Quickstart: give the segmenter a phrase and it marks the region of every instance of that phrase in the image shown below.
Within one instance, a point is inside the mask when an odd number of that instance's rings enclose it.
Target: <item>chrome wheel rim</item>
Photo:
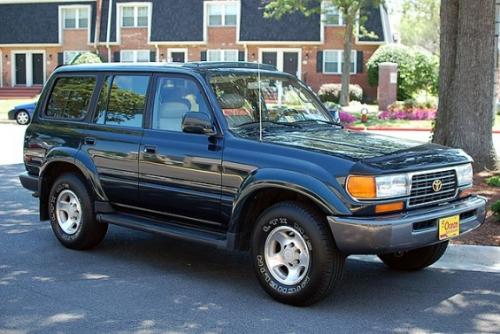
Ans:
[[[17,119],[18,123],[24,125],[28,123],[29,121],[29,116],[27,112],[23,111],[22,111],[17,114]]]
[[[81,223],[81,219],[82,215],[81,210],[81,205],[79,199],[73,191],[66,189],[61,192],[58,196],[56,202],[56,210],[57,222],[60,228],[67,234],[71,235],[76,233]]]
[[[293,285],[297,284],[303,280],[307,273],[310,265],[310,256],[308,247],[304,239],[294,228],[287,226],[281,226],[271,231],[266,240],[264,248],[266,266],[274,279],[283,284],[288,285]]]

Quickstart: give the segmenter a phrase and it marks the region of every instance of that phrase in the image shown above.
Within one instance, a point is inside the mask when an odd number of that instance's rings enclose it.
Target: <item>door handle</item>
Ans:
[[[91,137],[87,137],[84,139],[84,143],[87,145],[95,145],[96,141],[96,139]]]
[[[155,154],[157,149],[156,146],[152,145],[145,145],[144,148],[144,152],[147,153],[151,154]]]

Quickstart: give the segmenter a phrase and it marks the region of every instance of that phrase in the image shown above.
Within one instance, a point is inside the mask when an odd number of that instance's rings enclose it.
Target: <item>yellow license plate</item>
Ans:
[[[452,216],[439,219],[439,240],[441,240],[455,237],[459,235],[460,230],[459,215],[454,215],[456,216]]]

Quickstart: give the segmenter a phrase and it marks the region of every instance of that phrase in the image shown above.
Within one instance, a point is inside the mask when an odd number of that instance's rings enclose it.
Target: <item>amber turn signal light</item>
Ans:
[[[397,211],[401,211],[403,208],[403,202],[401,201],[399,202],[395,202],[391,203],[381,204],[375,206],[375,211],[378,215],[378,213],[392,212]]]
[[[357,199],[371,199],[376,198],[376,187],[375,178],[372,176],[364,176],[350,175],[347,180],[347,190],[351,196]]]

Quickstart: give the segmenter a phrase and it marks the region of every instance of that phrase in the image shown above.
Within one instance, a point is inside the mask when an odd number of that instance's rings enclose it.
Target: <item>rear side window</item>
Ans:
[[[96,83],[96,77],[63,77],[57,79],[51,94],[49,100],[45,113],[47,117],[64,119],[79,120],[84,119],[88,112],[91,99]]]
[[[101,90],[99,97],[95,122],[99,124],[127,126],[128,127],[142,127],[143,116],[145,111],[146,97],[150,77],[141,75],[120,75],[106,78]]]

